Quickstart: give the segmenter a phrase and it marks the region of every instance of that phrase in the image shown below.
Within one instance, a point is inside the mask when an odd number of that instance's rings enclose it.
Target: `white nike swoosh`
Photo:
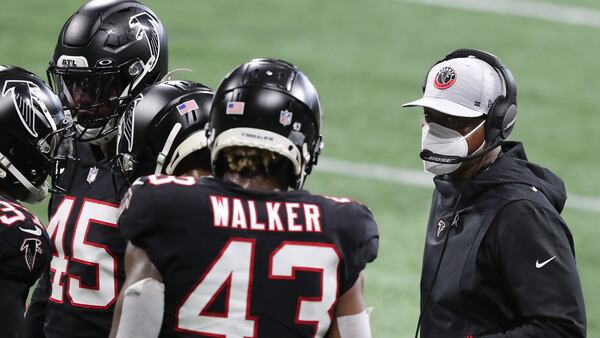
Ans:
[[[554,256],[549,259],[541,263],[539,263],[539,260],[536,260],[536,268],[540,269],[541,268],[551,261],[555,258],[557,257],[555,256]]]
[[[35,230],[19,227],[20,230],[24,232],[32,234],[36,236],[40,236],[42,234],[42,230],[40,228],[36,227],[35,226]]]

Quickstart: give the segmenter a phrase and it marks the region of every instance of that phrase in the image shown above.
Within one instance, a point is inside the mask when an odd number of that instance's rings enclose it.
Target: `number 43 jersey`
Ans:
[[[330,328],[337,299],[354,285],[365,265],[377,257],[379,235],[377,226],[367,207],[349,200],[312,195],[306,191],[266,192],[244,189],[236,185],[211,178],[149,176],[137,181],[122,202],[119,223],[122,233],[135,245],[144,249],[163,277],[165,285],[165,309],[161,337],[262,337],[323,337]]]

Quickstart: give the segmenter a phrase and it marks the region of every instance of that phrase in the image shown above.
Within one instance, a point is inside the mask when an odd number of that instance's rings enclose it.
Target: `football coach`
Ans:
[[[494,55],[478,50],[462,49],[452,52],[430,69],[423,85],[423,98],[403,105],[407,107],[422,107],[424,111],[421,157],[426,171],[434,174],[435,185],[427,228],[420,287],[421,311],[416,336],[421,328],[422,338],[537,337],[543,338],[566,337],[586,337],[586,321],[583,297],[575,259],[575,249],[571,233],[560,215],[566,200],[566,191],[562,180],[547,169],[528,161],[522,143],[506,141],[514,125],[517,115],[516,84],[510,70]]]

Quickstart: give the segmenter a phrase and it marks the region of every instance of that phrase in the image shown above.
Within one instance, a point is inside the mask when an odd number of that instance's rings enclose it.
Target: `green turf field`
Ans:
[[[191,78],[215,87],[227,71],[253,57],[279,57],[297,64],[310,76],[320,93],[325,112],[325,157],[416,170],[420,170],[420,113],[416,110],[402,110],[399,105],[419,96],[422,79],[432,63],[454,48],[471,47],[486,49],[500,56],[516,75],[519,91],[519,117],[512,138],[524,141],[530,158],[552,169],[564,179],[569,193],[599,198],[600,177],[597,167],[600,162],[600,147],[596,137],[600,131],[600,113],[597,102],[600,85],[598,62],[600,29],[503,15],[472,12],[405,3],[400,0],[236,0],[154,0],[147,2],[160,16],[169,34],[171,68],[186,67],[194,70]],[[372,319],[375,338],[412,337],[418,312],[418,286],[425,225],[431,192],[427,189],[317,172],[308,179],[308,188],[314,192],[347,196],[365,203],[371,207],[381,227],[380,258],[367,269],[366,299],[375,308]],[[76,1],[57,0],[49,1],[22,0],[4,3],[0,16],[0,63],[21,65],[43,75],[61,25],[80,4]],[[566,209],[564,216],[574,235],[587,308],[589,337],[600,337],[600,294],[594,290],[600,282],[597,222],[600,213]],[[555,3],[600,8],[595,0],[551,0]],[[36,210],[44,213],[43,205]]]

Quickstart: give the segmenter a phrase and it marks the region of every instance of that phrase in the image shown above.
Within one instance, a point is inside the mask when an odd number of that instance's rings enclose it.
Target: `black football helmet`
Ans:
[[[72,131],[72,121],[64,115],[60,100],[44,82],[31,72],[14,66],[0,66],[0,87],[2,91],[0,97],[0,180],[4,181],[13,186],[26,188],[27,194],[13,197],[31,203],[40,201],[45,197],[48,191],[46,180],[49,173],[57,167],[52,162],[59,154],[59,149],[68,129]]]
[[[48,70],[48,78],[53,89],[59,96],[66,109],[70,110],[77,125],[79,140],[97,143],[107,142],[115,136],[117,120],[131,99],[136,96],[149,85],[158,82],[167,72],[168,62],[167,37],[162,24],[157,15],[146,6],[134,0],[91,0],[86,3],[66,22],[61,31]]]
[[[281,155],[290,160],[293,165],[293,182],[289,185],[295,189],[300,189],[303,185],[306,177],[316,163],[323,145],[321,133],[322,112],[317,91],[308,78],[295,66],[285,61],[273,59],[254,59],[235,68],[221,83],[215,94],[211,110],[209,147],[211,148],[211,159],[214,173],[219,177],[223,174],[216,165],[220,150],[233,146],[253,147],[268,150]]]
[[[152,174],[178,174],[177,167],[186,156],[207,147],[206,128],[209,118],[210,107],[214,94],[211,89],[199,83],[185,80],[172,80],[159,83],[146,89],[132,101],[119,121],[117,139],[117,154],[112,163],[115,171],[125,176],[130,183],[139,177]]]

